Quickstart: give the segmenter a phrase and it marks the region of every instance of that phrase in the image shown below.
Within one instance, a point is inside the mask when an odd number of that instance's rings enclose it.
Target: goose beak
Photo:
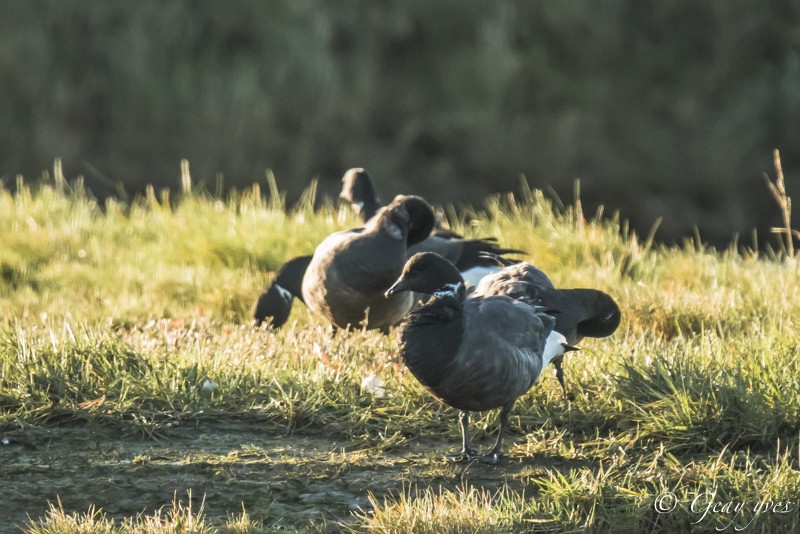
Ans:
[[[401,277],[401,278],[396,281],[385,293],[385,297],[388,298],[399,293],[407,290],[407,283],[405,279]]]

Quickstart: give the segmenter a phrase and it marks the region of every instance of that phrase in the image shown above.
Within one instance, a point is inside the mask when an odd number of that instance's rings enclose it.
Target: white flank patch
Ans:
[[[210,393],[217,389],[218,385],[213,381],[208,379],[206,379],[203,384],[202,383],[201,390],[205,393]]]
[[[500,271],[501,267],[497,267],[475,266],[461,273],[465,281],[467,287],[473,287],[478,285],[482,278],[486,276]]]
[[[449,297],[453,297],[457,296],[459,289],[464,285],[460,282],[453,284],[447,284],[440,290],[434,293],[434,296],[438,298]]]
[[[383,398],[385,395],[385,383],[377,374],[373,372],[363,379],[361,385],[362,390],[373,395],[377,398]]]
[[[564,354],[565,350],[564,344],[568,343],[564,335],[552,330],[546,341],[543,353],[543,369],[546,368],[553,359]]]

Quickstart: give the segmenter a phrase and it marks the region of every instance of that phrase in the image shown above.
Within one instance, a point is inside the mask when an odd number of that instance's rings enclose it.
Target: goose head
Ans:
[[[411,257],[406,263],[400,277],[386,292],[387,297],[391,296],[404,291],[411,291],[422,294],[433,295],[440,298],[448,296],[463,298],[465,294],[464,280],[456,267],[449,261],[434,252],[420,252]]]
[[[373,186],[371,178],[364,168],[352,168],[345,172],[342,178],[342,190],[338,197],[342,200],[348,202],[360,213],[364,214],[369,219],[379,207],[380,201]],[[368,211],[372,213],[365,213]]]
[[[404,240],[407,248],[427,238],[432,230],[434,223],[434,216],[432,207],[422,198],[408,195],[398,195],[390,204],[380,209],[373,218],[367,222],[366,229],[373,231],[383,231],[396,240]]]
[[[579,335],[583,336],[600,338],[609,336],[616,330],[620,323],[621,319],[621,313],[619,307],[611,296],[603,292],[594,290],[582,292],[587,308],[593,310],[594,316],[577,324],[577,331]]]
[[[389,206],[399,205],[405,210],[409,217],[409,230],[407,238],[407,246],[410,247],[428,238],[433,230],[436,222],[434,211],[431,205],[421,197],[413,195],[398,195]]]

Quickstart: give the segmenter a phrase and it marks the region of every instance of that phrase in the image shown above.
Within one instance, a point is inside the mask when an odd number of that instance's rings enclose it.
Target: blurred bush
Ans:
[[[98,196],[139,191],[148,183],[177,188],[180,158],[189,158],[194,176],[214,190],[223,172],[226,187],[264,180],[264,170],[271,167],[292,198],[316,175],[324,192],[335,192],[344,169],[361,164],[371,170],[384,196],[414,191],[440,201],[479,203],[485,193],[518,189],[521,173],[532,186],[549,186],[570,202],[574,180],[580,178],[584,205],[606,204],[645,232],[662,215],[661,237],[675,240],[699,224],[703,238],[719,241],[779,222],[761,175],[771,169],[771,150],[780,148],[791,194],[799,193],[790,176],[800,165],[800,7],[796,0],[768,0],[757,5],[741,0],[645,2],[622,0],[558,2],[466,0],[226,2],[198,1],[33,1],[4,3],[0,11],[0,174],[7,183],[18,173],[35,176],[61,156],[67,175],[82,174]]]

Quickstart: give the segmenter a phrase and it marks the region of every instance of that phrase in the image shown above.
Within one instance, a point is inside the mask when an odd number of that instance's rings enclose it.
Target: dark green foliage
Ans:
[[[289,2],[17,2],[4,6],[0,24],[0,81],[5,111],[0,118],[0,176],[36,176],[58,156],[64,159],[68,174],[85,173],[89,187],[102,196],[117,192],[119,182],[130,192],[141,191],[146,183],[178,187],[178,160],[189,157],[197,177],[213,190],[222,171],[225,185],[243,185],[262,178],[266,167],[274,168],[293,199],[313,176],[321,176],[323,192],[333,192],[344,169],[360,164],[372,170],[385,197],[411,191],[453,201],[475,201],[487,192],[515,189],[521,172],[536,186],[552,185],[563,197],[569,197],[573,179],[581,178],[585,203],[620,208],[642,234],[663,214],[659,237],[678,239],[699,224],[703,238],[721,241],[758,226],[763,238],[775,217],[759,175],[770,168],[769,151],[780,147],[786,168],[796,168],[800,155],[796,124],[800,121],[800,7],[792,0],[770,0],[754,8],[750,2],[719,0],[706,2],[674,1],[656,6],[631,0],[568,2],[487,1],[327,2],[300,0]],[[789,195],[799,193],[790,179]]]

